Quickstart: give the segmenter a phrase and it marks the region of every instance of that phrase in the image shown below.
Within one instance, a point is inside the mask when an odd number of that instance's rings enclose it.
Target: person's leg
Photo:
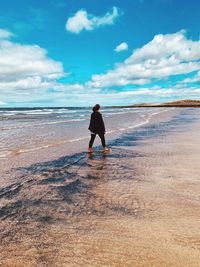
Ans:
[[[97,134],[91,134],[91,137],[89,143],[89,148],[92,148],[96,135]]]
[[[105,136],[102,132],[102,134],[99,134],[99,138],[100,137],[103,148],[107,147],[106,146],[105,140]]]

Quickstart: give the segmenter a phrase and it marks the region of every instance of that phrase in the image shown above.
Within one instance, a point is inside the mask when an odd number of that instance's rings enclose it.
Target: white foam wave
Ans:
[[[70,122],[74,122],[83,121],[87,119],[83,119],[79,118],[81,119],[74,119],[66,120],[58,121],[48,122],[33,124],[16,126],[13,127],[1,128],[1,130],[6,130],[21,129],[25,128],[36,127],[46,125],[60,124]]]
[[[24,149],[14,150],[14,153],[13,151],[9,151],[5,153],[0,155],[0,158],[4,158],[10,155],[11,154],[15,154],[26,153],[35,151],[47,148],[54,147],[61,145],[65,145],[64,144],[76,142],[88,139],[88,136],[85,136],[81,137],[67,140],[65,141],[61,141],[53,143],[47,144],[41,146]],[[167,111],[167,109],[156,112],[155,112],[149,115],[147,119],[146,119],[140,123],[124,128],[123,127],[118,129],[112,130],[105,132],[108,134],[121,132],[126,131],[130,129],[138,128],[139,127],[149,123],[152,117],[159,114]]]

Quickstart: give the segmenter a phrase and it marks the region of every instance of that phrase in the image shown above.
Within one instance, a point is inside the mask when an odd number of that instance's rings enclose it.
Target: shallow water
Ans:
[[[0,255],[2,266],[121,266],[195,266],[199,266],[200,254],[199,217],[199,193],[197,189],[199,185],[199,160],[197,156],[200,151],[198,145],[200,124],[199,119],[199,110],[187,109],[176,111],[162,117],[156,117],[148,123],[121,133],[121,135],[110,140],[111,153],[102,154],[97,147],[94,154],[87,156],[84,152],[30,165],[11,170],[12,175],[16,175],[15,182],[1,188],[0,193],[1,244]]]
[[[17,110],[0,110],[0,159],[15,155],[21,153],[26,153],[30,151],[35,151],[65,144],[73,143],[72,146],[78,146],[78,142],[82,140],[87,140],[89,135],[88,129],[90,114],[90,109],[77,109],[73,108],[61,109],[39,109],[27,110],[23,109]],[[107,130],[108,139],[113,137],[113,135],[117,134],[148,122],[149,118],[154,115],[155,110],[148,109],[115,109],[107,108],[102,110]],[[161,112],[164,110],[158,108],[156,112]]]

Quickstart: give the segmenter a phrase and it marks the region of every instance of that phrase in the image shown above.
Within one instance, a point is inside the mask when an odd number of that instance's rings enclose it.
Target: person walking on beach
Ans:
[[[92,153],[93,152],[92,148],[96,135],[98,134],[99,138],[100,137],[104,152],[109,151],[108,147],[106,147],[105,138],[105,127],[104,122],[102,116],[100,112],[100,106],[101,105],[97,104],[92,108],[93,112],[92,112],[89,126],[88,130],[89,129],[91,133],[91,137],[89,143],[88,153]]]

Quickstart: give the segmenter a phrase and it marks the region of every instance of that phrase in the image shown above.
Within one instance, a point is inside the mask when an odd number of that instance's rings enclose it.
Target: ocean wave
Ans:
[[[60,145],[64,145],[68,143],[72,143],[77,142],[88,139],[88,135],[86,136],[84,136],[57,142],[46,144],[40,146],[27,148],[19,149],[15,149],[7,151],[3,151],[3,152],[4,153],[0,154],[0,158],[5,158],[11,155],[17,155],[22,153],[26,153],[39,150],[48,148],[53,147],[59,146]],[[148,124],[152,118],[154,116],[167,111],[167,109],[163,110],[161,110],[148,115],[147,118],[140,122],[136,124],[126,127],[117,128],[112,130],[107,131],[106,134],[112,134],[127,131],[131,129],[137,128],[142,126]],[[75,121],[80,120],[86,120],[84,119],[78,119]],[[58,123],[56,122],[51,122],[54,123]],[[73,121],[75,120],[70,120]]]
[[[46,122],[34,124],[23,125],[11,127],[0,128],[0,130],[5,130],[3,131],[8,130],[19,129],[28,128],[41,126],[48,125],[59,124],[71,122],[85,121],[86,119],[81,118],[79,119],[74,119],[59,121]]]

